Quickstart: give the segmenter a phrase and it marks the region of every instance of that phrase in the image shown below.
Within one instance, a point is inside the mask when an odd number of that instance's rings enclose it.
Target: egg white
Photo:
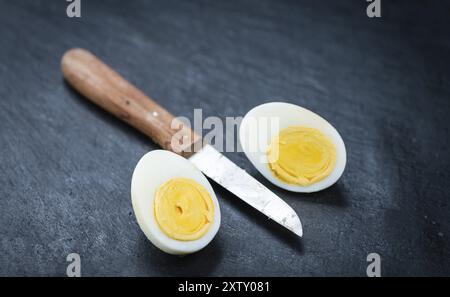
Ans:
[[[345,145],[340,135],[337,131],[328,121],[311,111],[293,104],[281,102],[272,102],[257,106],[249,111],[242,120],[239,132],[239,138],[241,146],[246,156],[259,172],[272,183],[284,189],[295,192],[302,192],[307,193],[319,191],[331,186],[339,179],[344,171],[346,163],[346,150]],[[333,142],[336,148],[336,162],[335,167],[331,174],[320,181],[308,186],[295,185],[286,183],[276,177],[270,169],[267,162],[267,148],[274,137],[278,135],[280,131],[291,126],[304,126],[314,128],[319,130]],[[274,118],[278,119],[278,130],[272,129],[268,125],[262,124],[262,118]]]
[[[218,231],[221,219],[220,207],[216,196],[210,184],[203,174],[192,164],[186,159],[174,153],[163,150],[154,150],[144,155],[139,161],[134,170],[131,183],[131,195],[133,208],[138,224],[148,239],[157,247],[166,253],[180,255],[191,253],[195,252],[205,247],[214,237]],[[196,240],[190,241],[181,241],[170,238],[161,230],[154,216],[154,201],[156,192],[159,186],[171,179],[179,177],[189,178],[204,186],[211,196],[215,207],[214,214],[214,219],[211,226],[205,235]]]

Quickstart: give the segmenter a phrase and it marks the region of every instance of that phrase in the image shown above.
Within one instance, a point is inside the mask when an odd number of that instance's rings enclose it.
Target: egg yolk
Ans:
[[[334,145],[330,139],[317,129],[301,126],[291,126],[281,131],[278,136],[274,138],[269,146],[267,153],[270,168],[274,175],[282,181],[292,185],[308,186],[320,181],[330,175],[334,168],[336,163],[336,150]]]
[[[211,197],[208,191],[201,185],[192,179],[182,178],[174,178],[162,184],[157,190],[154,205],[154,210],[156,221],[163,232],[168,236],[173,239],[184,241],[190,241],[198,239],[205,235],[212,224],[214,216],[214,205]]]

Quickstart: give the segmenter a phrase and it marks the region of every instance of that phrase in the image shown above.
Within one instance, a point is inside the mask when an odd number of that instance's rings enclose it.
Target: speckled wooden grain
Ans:
[[[382,256],[382,275],[450,275],[450,254],[449,197],[450,161],[448,120],[450,109],[450,5],[445,1],[383,1],[382,19],[368,19],[365,14],[366,1],[110,1],[82,1],[82,19],[70,19],[65,16],[66,1],[27,1],[0,1],[0,275],[65,275],[67,254],[76,252],[81,255],[83,275],[172,275],[253,276],[365,275],[367,253],[376,252]],[[88,48],[175,115],[192,117],[193,108],[203,108],[203,116],[242,116],[255,105],[274,100],[282,100],[302,105],[324,116],[340,131],[348,149],[348,165],[342,179],[330,189],[311,195],[294,194],[275,188],[261,177],[241,152],[227,155],[286,200],[301,216],[304,227],[304,239],[299,239],[270,222],[225,191],[215,186],[222,208],[222,226],[215,240],[204,251],[182,258],[164,254],[149,244],[133,216],[129,193],[131,174],[138,159],[146,152],[158,148],[150,140],[84,99],[64,83],[59,66],[61,55],[71,47]]]

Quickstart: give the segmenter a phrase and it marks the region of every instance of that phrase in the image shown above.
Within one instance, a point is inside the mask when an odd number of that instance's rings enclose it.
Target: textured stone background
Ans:
[[[450,275],[449,181],[450,177],[449,124],[450,100],[450,4],[446,1],[382,1],[382,19],[368,19],[365,0],[330,1],[82,1],[82,19],[66,18],[66,1],[14,1],[0,0],[0,275],[65,275],[67,253],[76,252],[81,255],[83,276],[147,275],[216,276],[274,276],[365,275],[367,254],[375,251],[382,256],[382,275]],[[242,116],[255,105],[274,100],[282,100],[304,106],[324,116],[340,131],[348,149],[348,164],[342,179],[330,189],[311,195],[290,193],[276,188],[263,179],[240,152],[227,155],[290,203],[303,219],[305,237],[299,240],[215,185],[221,203],[223,222],[216,239],[202,252],[182,258],[167,255],[154,248],[139,229],[132,211],[129,192],[131,173],[139,158],[146,152],[157,148],[150,140],[88,102],[63,82],[59,65],[62,54],[71,47],[83,47],[92,51],[176,115],[192,117],[193,108],[203,108],[204,116]]]

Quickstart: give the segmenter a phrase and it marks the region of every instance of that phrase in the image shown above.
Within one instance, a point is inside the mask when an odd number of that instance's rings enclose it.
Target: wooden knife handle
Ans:
[[[201,137],[150,98],[87,50],[81,49],[71,49],[64,54],[61,63],[62,71],[65,78],[71,86],[90,100],[142,132],[147,135],[155,142],[163,148],[187,157],[193,154],[194,150],[201,147]]]

